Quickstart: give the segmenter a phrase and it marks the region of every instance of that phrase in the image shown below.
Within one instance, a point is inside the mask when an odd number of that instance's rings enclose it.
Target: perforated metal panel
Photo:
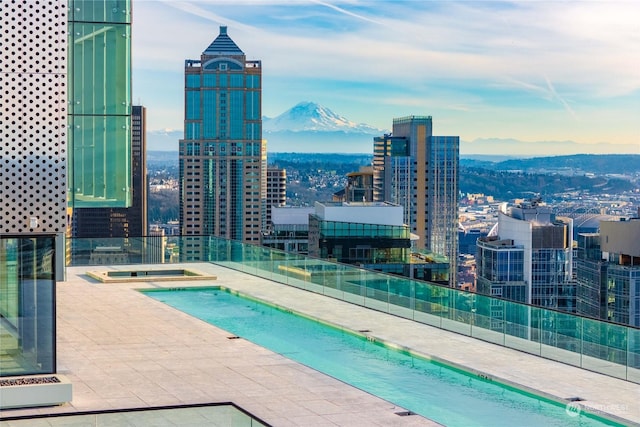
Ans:
[[[66,98],[67,4],[66,0],[0,0],[1,31],[0,116],[0,234],[33,233],[59,233],[64,231],[66,222],[66,168],[67,102]]]

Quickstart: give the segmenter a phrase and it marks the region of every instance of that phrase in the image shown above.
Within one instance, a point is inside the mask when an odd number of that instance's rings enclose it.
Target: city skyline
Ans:
[[[133,64],[133,100],[149,107],[149,130],[180,129],[183,111],[183,56],[194,48],[205,49],[220,25],[228,25],[230,35],[248,54],[261,58],[265,64],[263,114],[273,118],[302,100],[315,101],[354,121],[387,129],[392,118],[412,114],[429,114],[438,120],[437,134],[458,134],[464,142],[480,138],[512,138],[524,141],[573,141],[583,144],[587,153],[590,144],[609,143],[612,153],[640,153],[640,78],[637,73],[640,55],[640,38],[634,19],[640,12],[640,5],[629,2],[581,2],[563,3],[533,2],[383,1],[367,2],[201,1],[188,2],[135,0],[134,5]]]

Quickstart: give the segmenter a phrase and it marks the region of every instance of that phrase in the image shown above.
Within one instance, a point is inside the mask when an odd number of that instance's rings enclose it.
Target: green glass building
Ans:
[[[69,0],[68,96],[69,102],[69,206],[73,208],[112,207],[131,207],[131,0]]]

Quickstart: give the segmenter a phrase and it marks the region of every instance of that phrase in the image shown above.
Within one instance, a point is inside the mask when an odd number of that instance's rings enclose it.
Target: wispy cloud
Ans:
[[[548,128],[548,132],[573,132],[585,134],[597,111],[611,111],[612,123],[608,128],[602,121],[593,138],[607,139],[603,132],[616,130],[616,138],[640,138],[640,127],[630,116],[637,116],[640,102],[633,100],[640,92],[640,33],[636,18],[640,15],[640,2],[614,1],[610,2],[432,1],[283,0],[279,1],[236,0],[146,1],[134,0],[134,65],[137,72],[164,78],[172,72],[177,86],[175,101],[176,122],[166,125],[179,128],[182,112],[181,94],[183,59],[198,57],[218,33],[217,25],[228,25],[230,35],[249,57],[263,60],[264,110],[277,113],[289,107],[288,103],[296,98],[322,97],[330,107],[339,108],[344,114],[380,127],[386,126],[396,110],[415,108],[420,115],[435,110],[461,120],[476,121],[477,136],[489,131],[475,116],[492,123],[507,112],[514,123],[521,117],[547,117],[549,101],[561,106],[574,120]],[[516,124],[496,123],[511,132],[519,132]],[[146,100],[157,98],[155,93],[136,94]],[[375,111],[361,106],[376,103],[375,116],[367,119]],[[521,118],[522,132],[532,127]],[[474,126],[469,122],[461,126],[473,132]],[[545,127],[537,125],[536,133]]]

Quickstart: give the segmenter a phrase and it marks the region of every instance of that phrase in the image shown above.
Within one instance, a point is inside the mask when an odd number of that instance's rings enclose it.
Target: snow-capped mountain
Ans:
[[[146,135],[147,143],[147,151],[178,151],[178,141],[184,137],[183,130],[165,129],[159,129],[157,130],[148,130]]]
[[[267,140],[267,150],[271,152],[366,153],[371,152],[373,148],[373,137],[382,135],[389,132],[366,124],[359,124],[349,120],[314,102],[302,102],[276,117],[272,118],[263,117],[263,138]],[[177,151],[179,139],[183,138],[183,132],[179,130],[152,130],[147,132],[147,150],[152,151]]]
[[[292,132],[310,131],[315,132],[336,132],[355,133],[375,135],[381,135],[384,131],[363,123],[358,124],[344,117],[337,114],[325,107],[313,102],[301,102],[278,116],[273,118],[263,117],[263,131],[267,133],[274,132],[281,132],[285,131]]]

